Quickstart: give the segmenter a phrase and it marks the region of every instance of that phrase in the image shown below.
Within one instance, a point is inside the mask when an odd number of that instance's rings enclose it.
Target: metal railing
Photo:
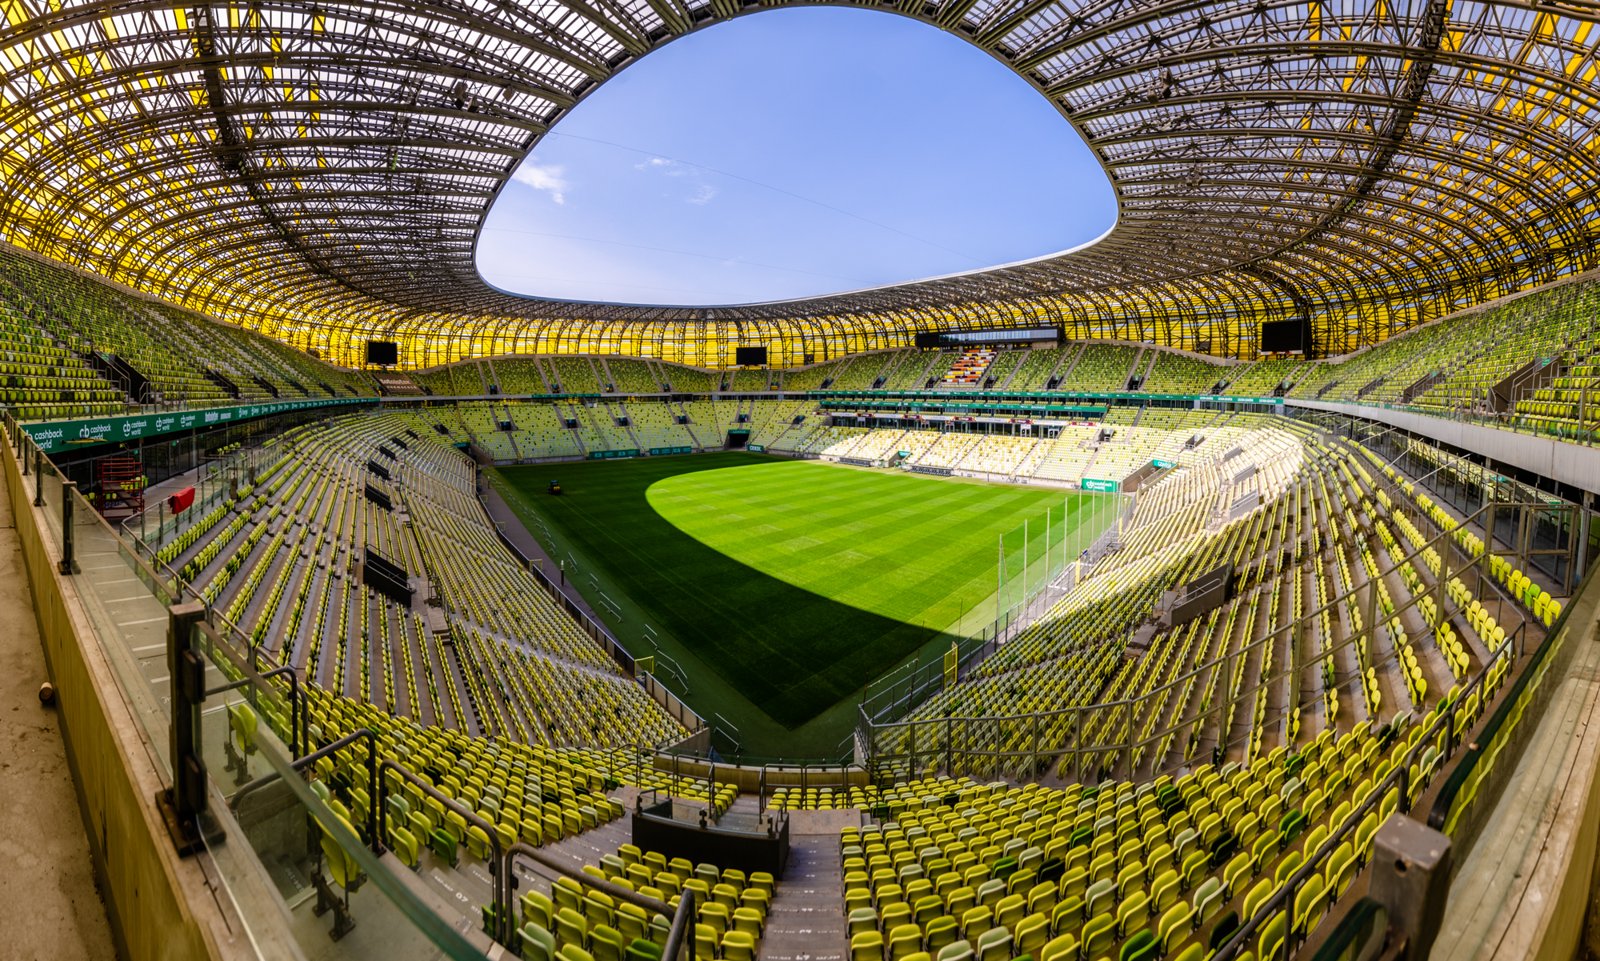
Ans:
[[[1377,591],[1367,579],[1322,605],[1221,657],[1210,659],[1132,698],[1074,705],[1050,711],[986,717],[948,716],[877,724],[863,712],[858,721],[858,741],[869,753],[858,761],[879,780],[912,777],[931,764],[951,773],[1026,779],[1053,763],[1071,779],[1129,778],[1173,773],[1189,764],[1187,757],[1137,770],[1133,761],[1169,738],[1200,728],[1231,703],[1237,707],[1251,704],[1255,694],[1328,664],[1339,685],[1356,682],[1352,676],[1339,677],[1338,658],[1346,652],[1372,647],[1388,623],[1430,599],[1442,618],[1461,624],[1465,614],[1449,597],[1444,585],[1460,577],[1476,597],[1500,590],[1490,568],[1493,550],[1471,559],[1456,545],[1454,534],[1498,510],[1548,509],[1528,504],[1487,504],[1457,527],[1442,530],[1391,565],[1421,568],[1428,551],[1438,550],[1442,567],[1430,590],[1414,592],[1407,602],[1379,615]],[[1305,626],[1354,603],[1362,614],[1362,627],[1316,655],[1256,676],[1254,684],[1242,686],[1215,708],[1191,713],[1137,736],[1135,718],[1149,718],[1177,692],[1219,670],[1228,678],[1270,646],[1292,645]],[[1526,620],[1519,606],[1511,606],[1522,620],[1508,630],[1505,649],[1514,653],[1523,643]],[[1400,658],[1392,644],[1386,656],[1372,655],[1370,666],[1377,668]],[[1394,500],[1395,510],[1421,519],[1421,512],[1404,498]],[[1244,746],[1247,735],[1218,745],[1223,751]],[[1092,729],[1121,732],[1113,737],[1088,735]],[[1283,711],[1263,722],[1283,721]],[[1489,651],[1491,663],[1504,651]]]
[[[75,578],[91,631],[80,640],[106,649],[119,685],[142,720],[166,787],[159,796],[179,852],[211,858],[206,877],[219,904],[231,905],[247,937],[269,957],[301,937],[314,936],[298,949],[305,955],[360,957],[366,953],[349,941],[329,952],[327,934],[310,925],[284,925],[285,890],[275,888],[266,866],[295,864],[291,877],[315,880],[319,897],[343,887],[346,910],[417,931],[392,957],[479,959],[494,955],[490,942],[434,910],[390,856],[387,819],[391,787],[405,782],[428,794],[433,788],[383,756],[374,733],[364,728],[319,746],[314,739],[304,681],[293,667],[262,665],[262,650],[218,612],[205,606],[182,579],[153,556],[150,546],[105,522],[7,412],[0,412],[0,426],[42,522],[39,531],[59,576]],[[437,799],[487,834],[491,855],[486,864],[495,879],[484,934],[514,946],[511,893],[515,885],[514,867],[531,857],[526,849],[500,849],[500,834],[479,816],[442,797]],[[358,756],[368,804],[352,828],[305,776],[331,759]],[[128,579],[100,573],[112,567],[130,572],[154,609],[167,615],[132,635],[101,607],[102,580],[118,581],[105,603],[130,603]],[[640,905],[674,918],[667,959],[685,958],[695,905],[692,895],[673,907],[646,899]],[[349,856],[356,875],[330,878],[317,839],[322,836]],[[212,777],[210,767],[225,758],[238,780]],[[163,659],[135,655],[153,646],[167,652]],[[597,878],[569,872],[579,884],[596,885]],[[139,644],[164,632],[165,644]],[[287,909],[310,908],[297,899]],[[252,713],[262,724],[246,724]]]

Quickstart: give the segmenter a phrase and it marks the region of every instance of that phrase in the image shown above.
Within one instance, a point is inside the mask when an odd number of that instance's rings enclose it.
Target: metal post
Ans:
[[[1579,530],[1572,583],[1577,584],[1587,571],[1588,561],[1588,547],[1593,495],[1585,492],[1582,496],[1579,506]]]
[[[64,575],[71,575],[77,571],[74,558],[75,548],[73,529],[74,498],[77,488],[75,482],[65,481],[62,490],[62,556],[58,564],[58,571]]]
[[[1047,585],[1052,578],[1049,560],[1052,530],[1051,512],[1047,505],[1046,514],[1046,537],[1041,555],[1044,566],[1043,584]]]
[[[43,489],[44,485],[44,454],[35,446],[34,453],[34,468],[36,492],[33,507],[43,507],[45,502]]]
[[[1396,813],[1380,826],[1375,839],[1374,873],[1369,883],[1369,896],[1388,909],[1392,927],[1403,933],[1407,942],[1406,957],[1426,958],[1441,924],[1448,892],[1452,858],[1450,838],[1413,820]]]
[[[1021,599],[1025,604],[1030,590],[1030,561],[1031,555],[1029,533],[1029,519],[1025,517],[1024,522],[1023,555],[1024,566]]]
[[[204,616],[204,607],[198,601],[174,605],[169,608],[168,657],[172,710],[169,751],[174,786],[157,794],[157,800],[170,836],[181,858],[198,850],[201,843],[197,819],[205,811],[207,774],[199,743],[203,702],[205,698],[205,661],[193,645],[194,629]]]
[[[1067,523],[1069,512],[1068,507],[1069,499],[1068,495],[1063,495],[1063,535],[1061,547],[1061,569],[1065,572],[1068,562],[1068,539],[1067,534],[1070,528]]]
[[[953,761],[954,748],[953,739],[953,718],[946,717],[946,763],[945,767],[946,773],[954,776]],[[913,770],[910,774],[914,775],[916,770]]]
[[[1030,773],[1036,777],[1039,772],[1039,757],[1042,749],[1039,726],[1039,715],[1036,711],[1031,717],[1032,737],[1032,755],[1030,765]]]

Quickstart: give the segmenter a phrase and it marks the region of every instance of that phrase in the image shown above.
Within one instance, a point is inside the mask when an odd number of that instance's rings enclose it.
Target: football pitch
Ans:
[[[535,537],[566,566],[566,574],[635,656],[659,652],[681,669],[690,687],[685,700],[708,720],[738,728],[742,753],[764,757],[831,756],[854,725],[854,707],[866,684],[914,656],[938,658],[954,636],[976,636],[995,619],[998,583],[1006,581],[1000,605],[1020,600],[1025,568],[1038,589],[1047,566],[1086,547],[1114,515],[1115,497],[927,476],[741,453],[721,453],[500,469],[495,483]],[[544,492],[552,478],[566,491],[559,498]],[[666,668],[657,672],[677,691],[682,686]],[[1003,544],[1006,577],[997,576]]]

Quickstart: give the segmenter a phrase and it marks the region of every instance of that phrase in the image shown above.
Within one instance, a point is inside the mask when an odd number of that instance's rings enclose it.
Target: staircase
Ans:
[[[633,417],[623,404],[617,403],[617,409],[627,420],[627,424],[622,426],[628,437],[633,448],[643,453],[644,448],[633,428]],[[617,415],[607,408],[607,413],[612,419],[613,426],[616,426]]]
[[[231,398],[238,399],[241,392],[237,385],[217,371],[208,367],[204,367],[200,371],[206,379],[221,389]]]
[[[280,393],[277,387],[257,374],[250,377],[254,383],[269,395],[275,398],[280,397]]]
[[[592,358],[592,363],[597,367],[599,375],[599,382],[602,392],[615,391],[616,379],[610,370],[607,360],[603,357],[598,358]]]
[[[669,405],[669,409],[675,408],[685,419],[684,427],[691,439],[693,446],[700,449],[710,449],[711,445],[707,444],[697,431],[695,422],[681,402],[677,402],[673,405]],[[704,430],[708,425],[698,425]],[[713,424],[708,426],[714,428],[718,425]]]
[[[849,954],[845,918],[840,905],[839,893],[843,886],[838,826],[826,825],[830,833],[803,833],[803,820],[826,812],[792,812],[791,817],[791,844],[788,863],[770,908],[760,949],[760,961],[846,961]]]
[[[597,392],[604,393],[607,384],[612,382],[609,376],[609,369],[604,367],[603,362],[593,357],[584,358],[590,368],[595,380]]]
[[[1057,365],[1047,377],[1045,382],[1051,390],[1070,380],[1073,370],[1088,348],[1084,345],[1079,345],[1078,349],[1069,355],[1064,353]],[[1065,365],[1065,369],[1061,368]]]
[[[1155,368],[1162,356],[1162,352],[1151,348],[1148,352],[1150,356],[1149,364],[1144,369],[1143,373],[1139,377],[1140,386],[1147,382],[1153,374]]]
[[[114,354],[95,352],[90,351],[78,355],[84,362],[124,392],[133,403],[149,403],[154,401],[154,392],[148,379],[133,366]]]
[[[1563,371],[1563,366],[1555,357],[1539,357],[1533,359],[1493,386],[1489,392],[1489,401],[1493,410],[1500,412],[1512,409],[1517,399],[1531,395],[1534,390],[1549,386]]]

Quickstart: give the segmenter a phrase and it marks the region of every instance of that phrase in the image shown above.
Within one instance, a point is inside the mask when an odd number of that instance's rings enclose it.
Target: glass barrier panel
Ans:
[[[36,473],[29,480],[32,490],[39,494],[34,499],[35,506],[40,506],[44,513],[44,540],[53,547],[58,557],[61,549],[63,532],[62,528],[63,478],[47,458],[41,462],[35,461]],[[42,506],[38,503],[42,495]]]
[[[72,533],[74,569],[71,582],[130,707],[163,766],[170,770],[169,745],[170,709],[170,682],[167,646],[169,591],[158,581],[125,544],[120,541],[82,495],[73,492]]]
[[[338,812],[313,786],[319,775],[365,781],[371,745],[359,740],[300,771],[295,769],[271,715],[288,716],[288,702],[275,683],[251,677],[240,687],[209,697],[203,714],[201,746],[214,789],[201,833],[216,864],[219,890],[263,956],[299,956],[329,959],[370,958],[388,961],[476,960],[487,957],[494,945],[482,931],[478,904],[488,903],[490,890],[452,905],[419,873],[408,868],[391,853],[374,851],[366,812]],[[240,672],[235,652],[225,651],[201,628],[200,648],[208,655],[208,685],[222,686]],[[383,803],[381,791],[370,803]]]

